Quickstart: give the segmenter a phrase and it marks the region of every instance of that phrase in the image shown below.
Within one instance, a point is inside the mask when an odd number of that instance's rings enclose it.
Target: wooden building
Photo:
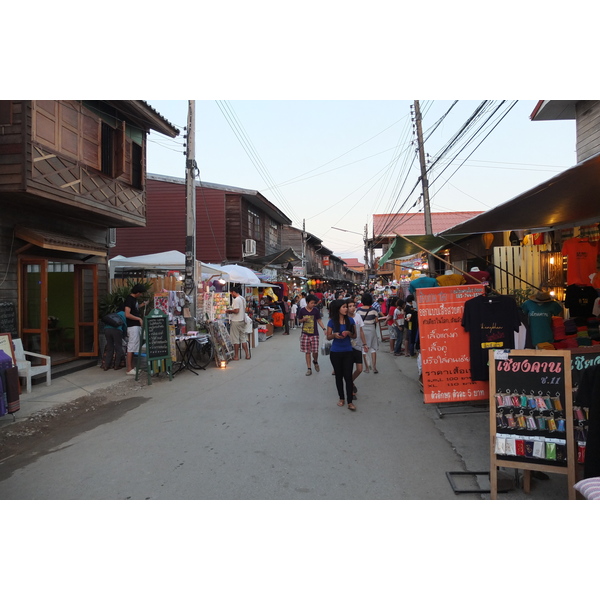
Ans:
[[[98,351],[98,301],[107,291],[107,258],[114,228],[140,228],[146,224],[146,138],[150,129],[171,137],[177,136],[179,131],[144,101],[119,101],[1,100],[0,107],[0,298],[4,306],[12,305],[17,316],[15,333],[22,338],[25,349],[52,355],[54,364],[79,357],[97,356]]]
[[[205,182],[196,182],[196,258],[204,262],[218,264],[247,262],[256,256],[263,257],[281,249],[281,230],[283,225],[291,223],[289,218],[258,191]],[[111,257],[116,255],[131,256],[174,250],[185,252],[186,224],[186,190],[185,179],[153,174],[147,174],[147,222],[144,230],[122,229],[117,232],[116,245],[111,251]]]

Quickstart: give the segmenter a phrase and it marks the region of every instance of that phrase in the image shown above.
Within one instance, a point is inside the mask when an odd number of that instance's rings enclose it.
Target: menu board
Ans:
[[[490,442],[492,498],[497,490],[497,467],[508,467],[527,470],[529,483],[532,470],[562,473],[568,475],[569,497],[574,498],[572,487],[575,482],[575,455],[573,426],[571,353],[567,350],[489,350],[490,389]]]
[[[170,381],[172,378],[172,372],[171,339],[172,334],[168,321],[168,316],[158,309],[154,309],[144,318],[143,339],[145,346],[145,365],[148,376],[148,383],[151,384],[151,374],[157,372],[162,369],[168,373]],[[138,372],[140,367],[140,362],[143,356],[141,352],[138,356]],[[136,371],[136,380],[139,375]]]
[[[146,336],[147,350],[147,355],[150,360],[170,357],[168,323],[164,316],[146,318],[147,338]]]
[[[422,366],[422,375],[424,398],[424,403],[442,403],[484,400],[489,397],[489,384],[484,381],[471,381],[469,335],[461,325],[465,301],[484,294],[484,286],[480,284],[417,289],[416,293]]]
[[[18,337],[17,324],[17,316],[14,302],[9,301],[0,301],[0,332],[10,333],[12,337]]]

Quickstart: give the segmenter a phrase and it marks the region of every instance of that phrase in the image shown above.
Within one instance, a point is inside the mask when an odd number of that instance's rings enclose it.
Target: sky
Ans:
[[[195,105],[195,156],[201,181],[258,190],[290,218],[294,227],[302,228],[324,240],[324,245],[340,257],[364,259],[363,235],[366,225],[372,236],[372,214],[422,211],[420,170],[411,100],[362,101],[358,100],[248,101],[196,100]],[[485,211],[516,196],[575,164],[575,121],[530,121],[537,100],[493,101],[480,112],[471,129],[432,168],[428,175],[431,212],[468,210]],[[420,100],[425,151],[431,165],[481,104],[482,100],[424,100]],[[176,140],[151,132],[148,145],[148,172],[185,178],[185,130],[189,104],[187,100],[147,100],[153,107],[182,132]]]

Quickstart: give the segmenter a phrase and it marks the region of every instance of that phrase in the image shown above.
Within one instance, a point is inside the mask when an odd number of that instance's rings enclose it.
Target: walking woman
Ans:
[[[361,317],[364,324],[363,329],[368,347],[368,351],[363,351],[363,359],[365,364],[364,371],[368,374],[370,367],[368,357],[370,356],[371,365],[373,369],[373,373],[377,374],[378,372],[376,365],[376,354],[379,347],[379,341],[377,331],[377,319],[384,316],[373,305],[373,296],[369,293],[364,293],[361,298],[361,305],[356,311]]]
[[[330,303],[329,309],[330,319],[327,326],[327,339],[332,341],[330,352],[330,360],[334,370],[335,380],[339,398],[338,406],[343,407],[347,399],[347,408],[355,412],[356,408],[353,402],[353,381],[352,381],[354,358],[352,339],[356,338],[356,329],[354,321],[348,314],[348,305],[346,301],[337,299]]]

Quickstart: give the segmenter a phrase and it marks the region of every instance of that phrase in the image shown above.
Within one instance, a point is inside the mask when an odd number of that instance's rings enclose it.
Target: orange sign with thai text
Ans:
[[[489,383],[484,381],[472,381],[470,371],[469,335],[461,325],[465,301],[484,293],[484,286],[479,284],[472,285],[450,286],[417,289],[416,299],[418,311],[419,332],[424,398],[424,403],[441,403],[484,400],[489,398]]]

